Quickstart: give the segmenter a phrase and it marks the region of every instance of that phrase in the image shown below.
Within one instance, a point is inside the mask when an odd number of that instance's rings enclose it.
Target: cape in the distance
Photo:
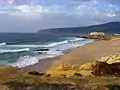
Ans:
[[[120,31],[120,22],[110,22],[108,23],[102,24],[89,26],[83,27],[71,27],[61,28],[57,28],[49,29],[39,30],[38,33],[43,34],[49,34],[64,35],[74,35],[85,34],[96,31],[99,31],[107,33],[119,33]]]

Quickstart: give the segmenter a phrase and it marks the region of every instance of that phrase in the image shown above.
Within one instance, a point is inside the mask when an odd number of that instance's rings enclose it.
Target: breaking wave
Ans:
[[[17,61],[17,62],[10,64],[11,66],[20,68],[23,67],[24,67],[35,64],[39,62],[39,57],[34,57],[27,55],[29,56],[24,56],[19,58]]]
[[[32,48],[43,47],[47,47],[45,48],[50,47],[52,47],[62,44],[68,43],[68,41],[67,40],[60,42],[56,42],[44,45],[7,45],[7,47],[22,48],[24,47],[25,49],[25,47],[28,48]]]
[[[7,45],[7,47],[21,48],[32,48],[43,47],[47,48],[52,47],[63,44],[69,43],[75,41],[84,40],[84,38],[77,38],[70,40],[66,40],[59,42],[54,42],[49,44],[41,45]]]
[[[4,43],[0,43],[0,46],[6,46],[7,45],[6,42],[2,42]]]
[[[83,38],[69,38],[60,42],[52,42],[48,44],[38,45],[32,44],[34,45],[25,44],[27,45],[10,45],[5,43],[5,42],[0,44],[1,48],[0,46],[0,52],[1,54],[6,53],[10,53],[25,52],[29,52],[29,51],[33,52],[34,55],[32,56],[29,55],[31,54],[27,55],[25,54],[24,56],[22,55],[18,57],[17,58],[15,61],[16,62],[12,62],[8,65],[14,66],[20,68],[36,64],[37,63],[41,60],[54,57],[58,56],[63,55],[63,51],[71,48],[81,46],[86,44],[92,42],[92,40],[87,40]],[[35,51],[34,48],[36,49],[39,48],[37,49],[42,48],[46,48],[50,50],[48,51]]]
[[[75,41],[86,40],[83,38],[77,38],[70,40],[71,41]]]
[[[37,63],[41,60],[49,58],[53,58],[54,57],[59,56],[59,54],[53,54],[49,55],[45,55],[31,56],[27,55],[27,56],[20,57],[17,61],[17,62],[10,64],[8,65],[12,65],[11,66],[20,68],[28,66],[33,65]]]
[[[20,52],[29,52],[31,50],[29,48],[25,48],[23,49],[12,49],[14,50],[6,49],[0,49],[0,53],[7,53]]]

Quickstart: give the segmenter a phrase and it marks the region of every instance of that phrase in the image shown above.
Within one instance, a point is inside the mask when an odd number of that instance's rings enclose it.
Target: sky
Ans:
[[[104,23],[108,22],[119,21],[120,21],[120,0],[0,0],[0,32],[36,32],[39,30],[53,28],[70,27],[83,26],[87,26]]]

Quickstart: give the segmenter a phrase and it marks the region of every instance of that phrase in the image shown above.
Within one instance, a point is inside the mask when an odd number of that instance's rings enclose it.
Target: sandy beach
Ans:
[[[51,67],[55,65],[57,65],[61,63],[76,65],[81,65],[86,63],[87,62],[98,60],[96,59],[99,58],[99,57],[108,55],[116,53],[120,53],[120,39],[116,38],[108,41],[95,41],[91,43],[87,44],[86,45],[75,48],[68,50],[69,51],[62,56],[54,58],[43,60],[42,60],[38,63],[34,65],[27,67],[27,69],[39,71],[44,71]]]

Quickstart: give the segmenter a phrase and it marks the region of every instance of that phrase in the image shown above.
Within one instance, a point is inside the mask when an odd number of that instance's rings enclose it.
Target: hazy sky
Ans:
[[[0,0],[0,32],[36,32],[37,30],[50,28],[57,27],[65,27],[80,26],[84,26],[102,23],[113,21],[120,21],[120,0]]]

